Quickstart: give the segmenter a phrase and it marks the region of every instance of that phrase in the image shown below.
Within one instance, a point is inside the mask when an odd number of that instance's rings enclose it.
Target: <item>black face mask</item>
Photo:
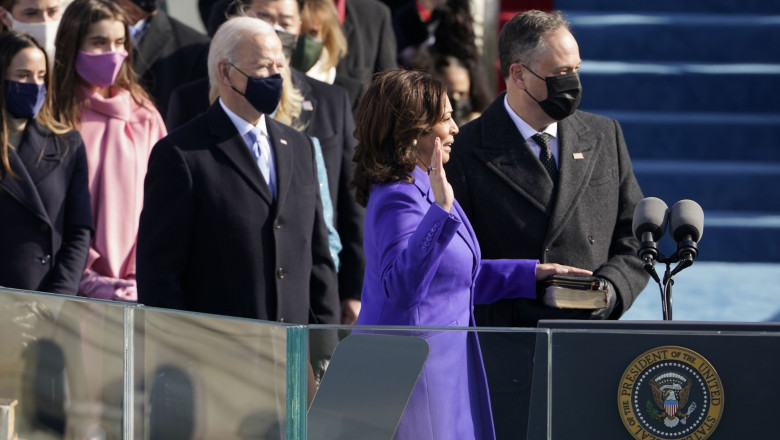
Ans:
[[[290,59],[296,47],[297,41],[297,35],[288,32],[277,28],[276,31],[277,35],[280,39],[282,44],[282,49],[285,57],[288,61]]]
[[[472,112],[472,104],[470,98],[467,97],[459,99],[450,99],[453,109],[452,116],[458,126],[462,125],[469,121],[469,117]]]
[[[527,89],[525,91],[532,99],[538,103],[545,113],[553,119],[559,121],[569,116],[575,112],[581,100],[582,88],[580,81],[578,72],[574,72],[562,75],[543,78],[524,65],[526,69],[539,79],[545,81],[547,88],[547,97],[544,101],[539,101],[529,93]]]
[[[283,80],[281,74],[274,74],[267,77],[255,77],[247,75],[234,65],[229,64],[236,70],[248,78],[244,94],[231,85],[232,90],[241,95],[259,112],[263,114],[272,114],[276,109],[280,101],[282,92]]]

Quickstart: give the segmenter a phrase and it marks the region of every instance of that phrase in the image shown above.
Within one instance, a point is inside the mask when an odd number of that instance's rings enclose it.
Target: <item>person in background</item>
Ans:
[[[437,53],[433,47],[426,50],[421,50],[413,63],[413,67],[431,72],[445,83],[453,109],[453,119],[460,125],[467,123],[479,116],[481,112],[490,102],[489,92],[483,78],[478,73],[473,63],[459,59],[455,56]]]
[[[92,228],[86,159],[84,146],[79,133],[55,122],[47,95],[48,79],[47,56],[42,45],[30,36],[14,31],[0,33],[0,135],[0,286],[29,290],[76,295],[87,258]]]
[[[536,280],[560,273],[587,274],[591,271],[555,264],[541,264],[536,260],[482,260],[479,244],[467,217],[454,197],[443,166],[457,146],[452,142],[459,129],[451,117],[452,109],[443,83],[424,71],[391,70],[375,75],[358,110],[355,185],[358,202],[366,206],[365,238],[366,270],[362,294],[363,304],[357,323],[363,325],[454,327],[474,327],[473,305],[505,298],[536,298]],[[494,434],[487,385],[476,332],[436,331],[421,333],[431,350],[395,434],[395,439],[439,438],[444,439],[494,439]]]
[[[306,75],[329,84],[334,84],[337,64],[348,52],[347,42],[339,23],[338,13],[332,0],[304,0],[301,12],[301,18],[302,22],[298,46],[293,56],[298,65],[293,66],[306,73]],[[319,46],[319,55],[315,58],[313,54]],[[316,59],[310,66],[311,58]]]
[[[483,246],[485,256],[491,258],[535,258],[541,261],[555,261],[588,269],[606,282],[609,295],[609,307],[594,310],[554,309],[532,299],[512,299],[476,308],[477,325],[508,327],[534,327],[540,319],[618,319],[631,305],[644,288],[649,277],[637,256],[639,243],[632,233],[633,211],[642,196],[619,123],[611,119],[577,110],[582,94],[579,72],[581,62],[578,45],[569,28],[569,24],[560,12],[527,11],[516,15],[504,27],[499,38],[499,59],[507,87],[477,119],[463,126],[455,141],[463,147],[453,152],[447,171],[454,190]],[[503,339],[524,336],[485,332],[481,340],[492,389],[508,391],[505,397],[493,392],[497,431],[504,434],[503,438],[524,438],[530,400],[530,383],[527,379],[533,368],[533,341],[518,347]]]
[[[339,323],[339,302],[336,272],[329,251],[312,143],[307,136],[268,117],[278,107],[282,84],[281,70],[287,69],[281,43],[272,26],[254,18],[236,17],[220,26],[211,43],[208,61],[210,83],[219,87],[219,98],[207,111],[160,140],[153,149],[145,182],[145,195],[138,239],[138,259],[139,301],[150,306],[301,324],[315,323],[334,324]]]
[[[338,63],[334,83],[344,88],[348,93],[352,102],[353,109],[357,108],[363,93],[363,88],[374,73],[397,67],[396,56],[397,52],[395,36],[393,31],[390,10],[386,5],[378,0],[335,0],[339,21],[347,41],[347,55]]]
[[[333,218],[338,237],[331,235],[332,241],[338,240],[340,251],[336,259],[339,278],[339,288],[342,310],[342,324],[354,324],[360,309],[360,291],[362,287],[364,264],[362,245],[363,209],[356,203],[353,192],[349,187],[352,177],[354,148],[356,144],[354,136],[354,122],[347,93],[340,87],[326,84],[309,77],[295,69],[286,69],[291,78],[285,80],[285,92],[290,95],[277,110],[274,115],[275,119],[301,130],[313,138],[315,145],[319,145],[322,152],[324,167],[319,174],[327,174],[326,183],[335,210]],[[273,25],[282,38],[283,50],[293,58],[304,39],[301,34],[301,23],[297,0],[250,0],[244,10],[247,15],[259,18]]]
[[[163,0],[115,0],[129,17],[129,35],[133,50],[133,69],[140,79],[140,83],[150,94],[161,115],[165,116],[171,93],[178,86],[206,76],[206,60],[210,38],[168,15],[160,9]]]
[[[353,135],[354,121],[348,96],[342,88],[318,81],[295,69],[282,70],[283,81],[282,94],[279,106],[272,112],[274,119],[302,131],[313,138],[321,152],[323,165],[317,175],[330,194],[322,194],[331,251],[338,270],[343,323],[352,325],[359,312],[364,262],[362,246],[363,209],[355,202],[353,193],[349,186],[352,176],[352,158],[356,142]],[[301,44],[301,22],[297,2],[293,0],[256,0],[245,3],[228,0],[216,4],[210,21],[209,31],[214,33],[227,18],[243,14],[260,19],[274,26],[283,43],[283,51],[291,56]],[[206,110],[219,95],[219,89],[214,85],[208,90],[207,79],[186,84],[173,92],[166,122],[170,129],[180,126]],[[328,208],[328,198],[332,203],[332,208]],[[332,211],[332,224],[328,220]]]
[[[85,143],[95,232],[80,289],[82,295],[94,298],[136,301],[136,240],[143,199],[143,182],[152,146],[167,133],[161,116],[149,100],[147,94],[134,78],[127,19],[121,8],[110,0],[75,0],[64,12],[57,38],[56,60],[53,81],[54,116],[69,127],[80,131]]]
[[[50,69],[51,71],[54,55],[55,39],[61,16],[62,7],[60,0],[0,0],[0,28],[11,29],[27,34],[35,38],[43,47],[47,54]]]
[[[453,108],[453,119],[460,125],[467,123],[479,116],[479,112],[473,111],[471,95],[472,82],[470,73],[466,65],[456,58],[452,56],[440,57],[434,68],[436,72],[446,84],[448,92]]]

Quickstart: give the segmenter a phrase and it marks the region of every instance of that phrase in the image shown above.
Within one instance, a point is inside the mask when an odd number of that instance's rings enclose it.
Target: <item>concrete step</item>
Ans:
[[[780,52],[766,49],[780,46],[780,15],[715,14],[659,13],[636,14],[628,13],[609,13],[566,11],[566,15],[572,24],[572,30],[578,42],[582,60],[604,61],[615,60],[641,62],[646,61],[673,61],[693,63],[776,63],[780,62]]]
[[[768,262],[780,262],[780,213],[770,213],[743,211],[721,211],[704,209],[704,226],[702,235],[698,244],[699,254],[696,261]],[[676,249],[676,244],[672,237],[672,231],[667,231],[658,244],[658,248],[661,253],[668,256],[674,255]],[[663,200],[671,207],[678,199],[668,198]]]
[[[662,160],[632,160],[635,174],[645,197],[657,197],[665,201],[669,206],[681,199],[691,199],[700,204],[704,210],[759,212],[770,214],[780,214],[780,163]]]
[[[684,63],[642,63],[583,61],[581,75],[583,90],[582,107],[630,111],[719,112],[738,113],[742,112],[759,113],[777,113],[780,97],[780,64],[706,64]]]
[[[739,1],[731,0],[635,0],[631,1],[621,0],[554,0],[554,8],[565,11],[569,10],[586,11],[596,11],[651,12],[700,12],[746,14],[780,14],[780,2],[769,0],[743,0]]]
[[[591,112],[617,119],[621,124],[632,159],[672,159],[714,161],[735,161],[780,162],[780,113],[767,114],[749,113],[705,113],[619,111],[595,109]]]
[[[673,319],[679,321],[729,321],[758,322],[770,320],[777,321],[780,317],[780,263],[742,263],[701,261],[697,259],[692,266],[674,276],[675,283],[672,290],[673,302]],[[659,287],[651,281],[621,320],[661,320],[662,316]],[[657,267],[657,271],[666,269]]]
[[[704,233],[699,244],[699,257],[705,261],[764,262],[780,262],[780,214],[768,215],[764,213],[749,212],[705,211]]]

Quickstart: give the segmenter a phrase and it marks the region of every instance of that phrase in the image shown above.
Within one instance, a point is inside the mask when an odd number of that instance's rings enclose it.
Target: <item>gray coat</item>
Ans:
[[[479,118],[462,127],[456,138],[446,171],[457,198],[471,222],[481,245],[484,258],[525,258],[570,265],[592,270],[599,276],[608,279],[615,288],[619,301],[609,318],[617,319],[631,305],[647,283],[648,277],[635,254],[639,244],[632,234],[632,218],[635,205],[643,196],[635,177],[620,126],[617,121],[580,111],[560,122],[558,127],[560,158],[557,194],[553,193],[552,181],[538,159],[530,150],[504,108],[502,93]],[[588,318],[589,314],[547,308],[534,300],[508,300],[491,306],[487,314],[478,314],[490,325],[534,326],[539,319],[558,318]]]

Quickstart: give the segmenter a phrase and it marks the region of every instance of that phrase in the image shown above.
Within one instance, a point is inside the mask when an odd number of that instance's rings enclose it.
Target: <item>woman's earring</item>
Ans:
[[[415,147],[417,146],[417,139],[413,139],[412,146]]]

